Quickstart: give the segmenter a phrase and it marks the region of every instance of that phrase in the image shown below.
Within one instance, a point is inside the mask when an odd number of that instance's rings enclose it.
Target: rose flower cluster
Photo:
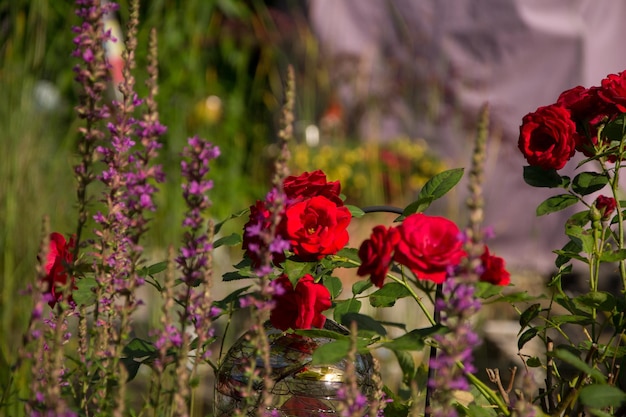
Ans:
[[[467,255],[463,248],[463,241],[461,233],[456,225],[446,218],[416,213],[406,217],[398,227],[375,226],[369,239],[365,240],[357,253],[362,263],[357,272],[361,276],[370,275],[370,281],[379,288],[383,286],[384,281],[393,261],[405,266],[420,280],[429,280],[439,284],[443,283],[447,277],[455,274],[455,269]],[[479,272],[480,280],[497,285],[508,285],[510,281],[510,274],[505,268],[503,259],[491,254],[486,246],[481,258],[481,266]]]
[[[623,158],[619,154],[619,142],[612,143],[607,134],[598,138],[598,130],[616,119],[619,114],[626,112],[626,71],[617,74],[611,74],[601,81],[601,85],[588,88],[578,86],[563,92],[554,104],[540,107],[534,112],[524,116],[520,130],[518,146],[530,166],[534,166],[549,170],[560,170],[573,156],[577,150],[587,157],[606,157],[606,161],[614,163],[619,158]],[[614,198],[600,195],[594,204],[603,219],[607,219],[615,209],[616,203]]]
[[[601,86],[588,88],[578,86],[562,93],[554,104],[540,107],[534,112],[524,116],[520,130],[518,146],[529,165],[543,168],[547,170],[553,169],[558,170],[564,167],[578,150],[588,157],[596,156],[609,150],[611,146],[610,141],[597,139],[598,127],[616,118],[618,114],[626,111],[626,71],[618,74],[610,74],[601,82]],[[616,155],[609,155],[608,160],[614,162]]]
[[[277,238],[287,241],[296,259],[303,261],[315,261],[336,253],[346,245],[349,239],[347,228],[351,220],[351,214],[340,197],[340,182],[327,182],[326,175],[320,170],[286,178],[283,184],[283,190],[287,200],[277,230]],[[330,294],[327,288],[321,283],[316,283],[311,275],[303,276],[294,287],[284,274],[275,281],[277,289],[274,299],[275,307],[270,318],[273,325],[280,329],[295,328],[306,329],[312,326],[320,327],[324,325],[325,317],[320,313],[331,307]],[[270,227],[270,215],[266,201],[258,201],[250,210],[250,219],[244,228],[243,245],[246,255],[255,266],[259,264],[258,247],[262,244],[260,231]],[[273,261],[276,266],[285,260],[285,252],[279,249],[273,251]]]
[[[408,215],[398,227],[375,226],[369,239],[364,241],[358,252],[361,263],[357,273],[362,276],[369,275],[371,282],[381,288],[393,262],[406,266],[419,280],[429,280],[439,284],[455,273],[455,269],[467,255],[464,249],[464,239],[458,227],[447,218],[418,214]],[[316,262],[343,249],[349,239],[347,229],[352,216],[340,197],[340,182],[329,182],[323,172],[319,170],[285,178],[283,186],[286,202],[276,232],[276,239],[286,241],[293,256],[289,259],[305,262]],[[306,274],[294,284],[284,273],[274,281],[275,293],[273,297],[274,305],[270,318],[273,325],[282,330],[290,328],[305,329],[324,326],[325,318],[322,312],[332,306],[330,294],[327,288],[310,274]],[[275,194],[270,194],[267,201],[259,201],[250,208],[250,218],[244,227],[243,249],[254,267],[261,263],[258,248],[262,244],[261,231],[272,226],[268,206]],[[502,258],[492,255],[485,245],[478,273],[481,280],[498,285],[509,285],[510,275],[506,270]],[[272,261],[276,267],[286,260],[287,255],[281,244],[272,250]]]

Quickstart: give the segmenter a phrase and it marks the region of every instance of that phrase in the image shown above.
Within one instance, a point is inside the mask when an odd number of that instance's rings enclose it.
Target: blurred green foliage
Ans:
[[[180,196],[179,154],[188,137],[199,134],[221,147],[222,155],[213,167],[214,190],[210,193],[214,204],[212,215],[218,219],[246,207],[266,192],[269,170],[269,151],[274,140],[283,92],[283,74],[296,53],[310,54],[317,51],[303,18],[303,3],[296,1],[276,2],[229,0],[152,0],[142,2],[137,53],[137,91],[143,96],[148,35],[152,26],[158,30],[160,69],[158,102],[162,123],[168,127],[160,157],[168,178],[157,198],[159,208],[145,243],[148,253],[177,244],[180,238],[180,222],[185,209]],[[26,328],[32,303],[19,293],[34,279],[36,258],[44,216],[49,216],[51,229],[69,235],[76,227],[75,191],[72,167],[75,163],[77,129],[81,123],[74,115],[78,87],[74,84],[72,68],[78,61],[71,56],[73,47],[71,27],[78,23],[72,1],[14,0],[0,2],[0,90],[4,96],[0,103],[0,130],[2,134],[0,157],[0,345],[0,369],[8,370],[16,358],[20,337]],[[128,17],[128,1],[123,0],[117,16],[123,29]],[[0,391],[7,386],[8,373],[0,370]],[[308,45],[303,52],[297,45]]]

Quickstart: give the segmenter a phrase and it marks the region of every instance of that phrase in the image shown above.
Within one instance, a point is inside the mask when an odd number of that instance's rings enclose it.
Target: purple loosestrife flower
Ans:
[[[93,182],[96,176],[93,170],[95,159],[95,149],[104,140],[106,135],[101,123],[110,117],[110,110],[104,102],[104,97],[108,82],[110,78],[109,74],[110,66],[106,60],[104,48],[105,43],[113,40],[110,32],[104,30],[104,16],[117,10],[117,4],[109,2],[103,4],[98,0],[78,0],[76,14],[82,19],[80,25],[75,26],[71,29],[76,35],[74,39],[75,48],[72,55],[80,60],[74,67],[75,79],[79,86],[79,103],[75,109],[78,117],[85,120],[85,125],[79,128],[81,138],[78,142],[77,147],[80,160],[74,167],[74,171],[77,182],[78,222],[76,234],[76,245],[73,253],[75,257],[80,245],[83,228],[88,220],[88,212],[87,208],[89,200],[87,193],[88,186]]]
[[[183,275],[183,280],[190,286],[203,279],[209,267],[209,255],[212,250],[212,244],[207,236],[203,212],[211,206],[211,202],[207,194],[213,187],[213,182],[206,177],[210,170],[209,163],[220,155],[219,148],[204,140],[197,137],[188,139],[188,144],[183,151],[184,160],[180,163],[184,181],[182,185],[184,199],[188,209],[183,224],[186,229],[180,254],[176,260]]]
[[[479,345],[479,339],[468,320],[480,307],[480,302],[474,297],[474,285],[455,278],[449,278],[443,285],[442,297],[436,301],[436,308],[441,314],[441,324],[447,326],[451,332],[443,335],[434,335],[434,339],[438,344],[438,355],[431,358],[429,366],[436,371],[433,378],[428,381],[428,385],[432,392],[435,405],[430,411],[432,417],[452,417],[458,414],[452,405],[453,391],[458,390],[468,390],[470,386],[464,374],[475,372],[473,361],[473,349]],[[463,364],[464,370],[459,368],[458,364]]]

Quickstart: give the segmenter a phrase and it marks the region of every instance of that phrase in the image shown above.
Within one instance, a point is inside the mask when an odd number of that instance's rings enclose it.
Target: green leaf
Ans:
[[[423,349],[425,345],[424,340],[431,335],[442,331],[443,327],[438,325],[432,327],[423,329],[416,329],[388,342],[383,343],[383,346],[396,351],[418,351]]]
[[[324,329],[310,328],[312,329],[298,329],[294,331],[294,333],[303,336],[313,338],[317,337],[320,338],[325,338],[337,340],[349,340],[348,336],[344,334],[338,333],[335,331]]]
[[[255,277],[255,275],[251,267],[249,266],[238,270],[225,273],[221,276],[223,281],[231,281],[250,278]]]
[[[564,186],[565,182],[564,177],[562,178],[555,169],[548,170],[535,166],[524,166],[523,171],[523,178],[526,183],[534,187],[540,187],[555,188]]]
[[[332,299],[337,298],[341,293],[343,289],[341,280],[339,278],[332,276],[327,276],[322,279],[324,285],[329,291]]]
[[[333,317],[335,321],[341,323],[341,319],[344,314],[349,313],[358,313],[360,310],[362,305],[361,301],[353,298],[352,299],[336,301],[336,306],[333,312]]]
[[[588,254],[594,253],[594,239],[592,235],[589,230],[586,230],[579,226],[571,224],[567,224],[565,228],[565,233],[582,248],[582,251]]]
[[[356,206],[352,205],[345,205],[345,206],[350,212],[353,218],[360,218],[364,216],[365,214],[365,212],[360,208]]]
[[[607,123],[602,132],[605,137],[611,140],[617,141],[621,141],[622,137],[624,134],[624,120],[621,118],[617,118]]]
[[[149,357],[156,353],[157,353],[157,349],[151,342],[138,338],[133,338],[123,349],[123,356],[131,358],[142,358]]]
[[[606,186],[608,182],[608,177],[604,174],[592,172],[582,172],[575,177],[572,183],[572,190],[576,193],[582,195],[587,195],[600,190]]]
[[[490,408],[486,408],[486,407],[475,404],[469,404],[467,411],[469,417],[493,417],[493,413]]]
[[[562,210],[577,203],[579,199],[569,194],[562,194],[555,196],[551,197],[544,201],[537,207],[536,212],[537,216],[540,216]]]
[[[622,260],[626,259],[626,249],[617,249],[619,250],[608,252],[603,252],[600,258],[600,261],[605,262],[618,262]]]
[[[131,381],[134,379],[138,372],[141,362],[136,361],[132,358],[121,358],[120,360],[123,365],[126,369],[128,375],[127,382]]]
[[[409,290],[401,284],[394,282],[390,282],[385,285],[381,288],[370,295],[369,298],[371,306],[376,307],[389,307],[393,306],[398,299],[406,297],[410,295]]]
[[[560,250],[554,251],[558,255],[555,261],[556,268],[559,268],[564,265],[572,259],[583,258],[579,255],[582,250],[582,245],[580,240],[571,240]]]
[[[526,292],[517,292],[508,294],[494,300],[494,302],[506,302],[511,303],[522,302],[526,302],[533,301],[545,298],[545,295],[534,296],[530,295]]]
[[[592,292],[578,296],[573,299],[574,303],[597,309],[601,311],[610,311],[614,309],[617,303],[615,297],[611,294],[607,292]]]
[[[218,223],[214,226],[213,235],[217,235],[225,223],[233,219],[235,219],[241,217],[250,213],[250,209],[248,207],[247,209],[241,210],[241,211],[230,215],[229,217],[222,221]]]
[[[415,201],[411,203],[403,210],[403,215],[399,218],[401,219],[412,214],[424,212],[431,204],[435,199],[431,196],[427,196],[425,197],[419,198]]]
[[[346,338],[344,339],[339,339],[320,346],[315,350],[312,356],[311,365],[330,365],[338,363],[347,356],[350,346],[350,340]],[[367,341],[360,339],[357,342],[357,349],[359,352],[363,352],[367,351]]]
[[[331,365],[337,363],[347,356],[350,345],[350,340],[345,339],[343,340],[336,340],[320,346],[315,350],[312,356],[311,365]]]
[[[538,303],[530,305],[521,315],[519,322],[521,327],[520,331],[526,328],[530,323],[534,319],[538,316],[541,311],[541,305]]]
[[[564,314],[566,315],[559,315],[551,316],[549,320],[552,324],[556,325],[560,325],[566,323],[575,323],[581,326],[590,325],[595,321],[592,318],[584,315]]]
[[[288,277],[295,289],[295,287],[300,278],[307,274],[309,274],[314,270],[317,263],[315,262],[309,262],[295,261],[288,258],[284,263],[284,271]]]
[[[602,384],[606,384],[606,380],[605,377],[601,371],[593,368],[586,363],[577,356],[570,351],[563,348],[558,348],[552,353],[555,357],[573,366],[579,370],[590,376],[597,382]],[[606,388],[608,385],[602,385]]]
[[[464,172],[464,168],[457,168],[444,171],[432,177],[419,192],[418,197],[431,196],[435,199],[441,198],[443,196],[455,186],[461,179]]]
[[[432,177],[419,192],[417,200],[409,205],[403,212],[403,216],[407,216],[425,210],[431,203],[433,201],[443,196],[455,186],[462,178],[464,170],[463,168],[457,168],[442,172]]]
[[[585,210],[576,213],[571,216],[570,217],[566,222],[566,224],[571,224],[576,225],[582,227],[586,225],[590,220],[589,217],[589,210]]]
[[[166,270],[168,266],[168,262],[166,261],[162,261],[164,262],[159,262],[154,264],[147,267],[147,275],[151,276]]]
[[[337,252],[335,256],[344,257],[356,262],[360,263],[360,259],[358,255],[358,250],[355,248],[344,248]]]
[[[224,245],[229,246],[233,246],[238,245],[242,243],[242,238],[240,234],[236,233],[232,233],[231,235],[225,236],[217,240],[213,243],[213,248],[217,248]]]
[[[519,337],[518,342],[518,349],[521,350],[525,344],[531,340],[536,336],[538,332],[538,328],[530,328],[527,330]]]
[[[373,286],[372,282],[368,279],[367,280],[363,280],[357,281],[352,285],[352,292],[355,296],[356,295],[360,294]]]
[[[542,365],[541,360],[537,357],[532,357],[526,360],[526,365],[529,367],[535,367],[533,368],[541,367]]]
[[[96,295],[94,290],[97,285],[95,278],[91,277],[86,277],[76,280],[76,288],[72,293],[72,297],[74,301],[77,305],[82,305],[86,306],[93,305],[96,301]]]
[[[342,319],[341,324],[348,328],[352,322],[356,322],[358,330],[372,331],[380,335],[385,336],[387,332],[385,328],[377,321],[369,316],[356,313],[346,313],[341,316]]]
[[[396,357],[403,374],[403,380],[408,386],[414,377],[416,372],[416,366],[415,361],[413,357],[409,352],[401,350],[392,350]]]
[[[626,393],[614,386],[611,386],[594,384],[583,387],[579,394],[581,403],[589,407],[597,408],[614,407],[618,407],[626,401]]]
[[[476,290],[475,294],[477,298],[486,299],[498,295],[502,294],[503,287],[486,282],[478,282],[476,285]]]
[[[407,403],[399,396],[387,386],[383,386],[383,391],[387,398],[391,400],[386,406],[384,411],[385,417],[407,417],[411,409],[409,404]],[[408,374],[411,376],[407,378],[407,383],[414,379],[415,372],[413,372]],[[409,353],[403,352],[407,355]],[[400,360],[397,361],[401,364]]]
[[[598,417],[614,417],[614,414],[607,413],[601,410],[597,409],[592,409],[590,408],[587,410],[591,416]]]
[[[239,288],[229,294],[223,299],[218,301],[214,301],[213,304],[223,310],[227,310],[230,304],[238,300],[251,286],[247,286],[242,288]]]

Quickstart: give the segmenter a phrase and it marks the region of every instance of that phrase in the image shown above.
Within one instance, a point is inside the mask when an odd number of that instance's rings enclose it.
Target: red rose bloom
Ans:
[[[325,173],[321,170],[317,170],[312,172],[305,172],[298,176],[289,176],[284,181],[284,191],[288,198],[293,201],[299,201],[316,196],[324,196],[338,205],[343,205],[340,195],[341,187],[339,181],[328,182]]]
[[[600,88],[598,87],[587,88],[578,86],[561,93],[556,103],[570,110],[571,118],[575,123],[577,132],[574,138],[576,145],[576,150],[583,152],[587,156],[594,156],[593,148],[597,141],[597,126],[606,118],[610,118],[617,113],[616,107],[612,104],[606,102],[599,96]]]
[[[72,253],[75,243],[72,237],[68,243],[63,235],[54,232],[50,234],[49,248],[45,266],[46,277],[44,279],[48,285],[46,293],[50,294],[52,299],[49,302],[50,307],[54,307],[57,302],[61,300],[63,293],[61,288],[67,284],[68,277],[67,268],[73,261]],[[72,287],[74,282],[74,277],[71,277]]]
[[[277,280],[277,285],[281,285],[284,291],[282,294],[274,296],[275,306],[270,315],[270,320],[273,326],[281,330],[294,329],[309,329],[312,327],[323,328],[326,318],[321,313],[331,307],[331,298],[328,290],[322,283],[315,283],[313,277],[308,274],[300,278],[294,290],[293,286],[286,275],[280,276]]]
[[[530,113],[524,116],[520,130],[518,146],[526,159],[531,166],[537,166],[547,169],[561,169],[574,154],[575,150],[575,141],[576,125],[571,119],[570,112],[565,108],[557,104],[538,108],[534,113]]]
[[[400,235],[400,240],[397,245],[394,257],[395,261],[406,266],[420,279],[430,280],[439,284],[445,280],[449,269],[456,266],[466,254],[462,248],[459,229],[455,224],[446,218],[434,216],[428,216],[421,213],[409,215],[398,228]]]
[[[292,250],[296,255],[305,260],[311,260],[320,259],[327,255],[336,253],[346,245],[349,239],[347,228],[351,219],[351,214],[345,206],[337,206],[334,202],[323,196],[316,196],[291,205],[287,208],[285,214],[284,230],[282,236],[290,242]]]
[[[370,239],[365,240],[359,249],[358,254],[362,263],[358,269],[357,274],[361,276],[370,275],[371,282],[379,288],[383,286],[383,283],[393,258],[393,253],[397,244],[400,240],[400,232],[395,228],[391,227],[388,229],[383,226],[376,226],[373,230]]]
[[[616,200],[614,198],[601,195],[597,197],[594,203],[596,208],[599,210],[602,215],[602,219],[608,219],[611,214],[613,213],[617,206]]]
[[[504,286],[510,284],[510,274],[505,268],[505,263],[502,258],[490,254],[487,246],[485,246],[485,250],[480,259],[481,259],[483,271],[480,277],[480,281],[488,282],[492,284]]]
[[[621,113],[626,112],[626,71],[616,74],[609,74],[601,83],[601,88],[599,92],[600,97],[607,102],[615,105]]]

